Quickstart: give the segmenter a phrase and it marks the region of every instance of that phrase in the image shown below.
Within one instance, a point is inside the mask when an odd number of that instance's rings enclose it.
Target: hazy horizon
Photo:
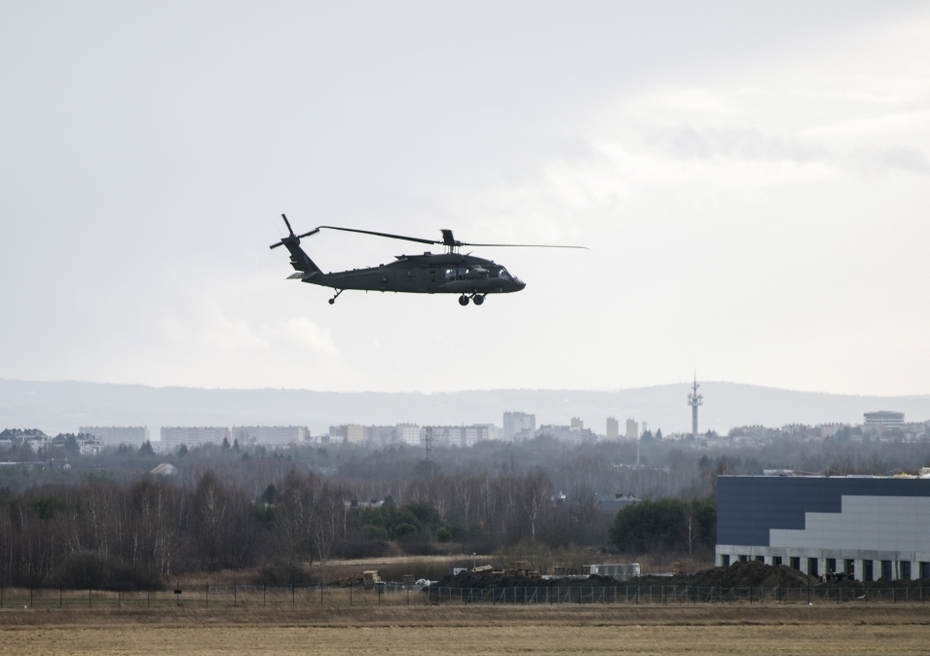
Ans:
[[[164,387],[78,382],[41,382],[0,380],[0,427],[35,427],[56,432],[72,432],[85,425],[148,425],[155,440],[161,426],[301,425],[310,427],[313,434],[327,433],[330,426],[345,424],[390,425],[413,423],[420,425],[450,425],[501,424],[505,410],[535,414],[537,425],[568,425],[575,416],[596,433],[604,435],[606,418],[631,419],[667,433],[691,432],[691,411],[686,402],[690,385],[676,384],[610,391],[554,389],[504,389],[425,393],[417,392],[339,392],[272,388],[250,389]],[[862,424],[864,412],[883,410],[904,412],[909,423],[930,421],[930,395],[888,397],[814,393],[708,380],[699,388],[705,400],[699,414],[699,430],[725,434],[733,427],[755,425],[777,428],[790,424]]]
[[[25,379],[0,376],[0,381],[34,383],[70,383],[100,385],[135,386],[157,389],[179,388],[212,391],[259,391],[263,390],[300,391],[339,394],[421,394],[426,396],[467,392],[522,391],[560,391],[606,393],[611,393],[667,387],[691,387],[694,379],[677,382],[664,382],[619,388],[603,388],[587,387],[577,388],[555,387],[503,387],[467,388],[440,390],[397,389],[391,390],[364,389],[352,390],[334,390],[297,387],[264,386],[260,387],[220,387],[179,385],[175,384],[159,385],[140,383],[121,383],[109,381],[66,379]],[[892,399],[930,396],[930,392],[911,394],[878,394],[834,392],[819,390],[781,387],[727,380],[703,380],[698,377],[697,382],[699,386],[715,384],[742,385],[756,388],[816,395],[843,396],[882,397]]]

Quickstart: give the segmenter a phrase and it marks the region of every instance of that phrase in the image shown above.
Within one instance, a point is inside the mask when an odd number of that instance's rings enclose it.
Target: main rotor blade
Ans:
[[[502,244],[480,243],[456,242],[456,245],[461,246],[490,247],[515,247],[538,248],[552,248],[575,249],[580,249],[589,250],[587,246],[567,245],[530,244]]]
[[[326,229],[364,234],[414,242],[428,244],[442,244],[442,241],[425,239],[394,234],[358,229],[330,226],[319,226],[316,230]]]
[[[516,247],[539,248],[557,248],[580,249],[589,250],[586,246],[564,245],[526,244],[490,244],[462,242],[453,239],[451,230],[443,230],[444,240],[433,240],[381,232],[325,225],[317,228],[314,232],[325,229],[364,234],[433,245],[444,245],[450,247],[472,246],[481,247]]]

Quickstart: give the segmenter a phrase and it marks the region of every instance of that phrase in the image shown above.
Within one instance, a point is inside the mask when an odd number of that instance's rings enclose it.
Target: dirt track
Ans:
[[[682,626],[761,626],[828,625],[845,626],[858,625],[926,627],[930,638],[930,605],[908,605],[878,604],[866,607],[858,606],[757,604],[752,606],[741,604],[703,605],[673,607],[658,605],[625,606],[457,605],[398,607],[340,607],[287,609],[237,608],[207,609],[197,608],[128,609],[0,610],[0,631],[17,627],[62,626],[102,627],[115,626],[154,626],[177,627],[231,625],[342,627],[347,626],[399,626],[420,627],[545,625]]]

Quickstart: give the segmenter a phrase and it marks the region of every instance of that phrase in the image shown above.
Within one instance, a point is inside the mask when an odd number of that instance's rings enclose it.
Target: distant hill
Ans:
[[[235,390],[66,382],[36,382],[0,379],[0,430],[6,427],[37,427],[48,433],[76,431],[81,425],[147,425],[154,439],[158,439],[160,426],[231,425],[308,425],[314,434],[326,433],[331,423],[394,424],[402,422],[451,425],[485,423],[501,425],[503,411],[514,410],[536,414],[538,424],[569,424],[571,417],[579,417],[596,433],[604,434],[606,417],[612,416],[621,421],[621,432],[628,417],[668,433],[690,430],[690,409],[687,405],[688,384],[666,385],[609,392],[568,390],[496,390],[437,393],[345,393],[276,389]],[[700,429],[724,433],[734,426],[757,424],[776,427],[791,423],[814,424],[836,422],[861,424],[864,411],[893,410],[904,412],[908,421],[930,421],[930,395],[891,397],[840,395],[792,391],[726,382],[707,382],[700,387],[705,400],[700,412]]]

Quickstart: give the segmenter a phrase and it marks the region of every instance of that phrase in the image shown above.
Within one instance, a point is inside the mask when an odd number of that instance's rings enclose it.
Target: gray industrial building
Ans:
[[[738,561],[759,560],[772,565],[784,564],[812,575],[843,572],[861,581],[930,578],[930,479],[914,477],[804,476],[720,476],[717,480],[717,532],[716,565],[726,566]]]

